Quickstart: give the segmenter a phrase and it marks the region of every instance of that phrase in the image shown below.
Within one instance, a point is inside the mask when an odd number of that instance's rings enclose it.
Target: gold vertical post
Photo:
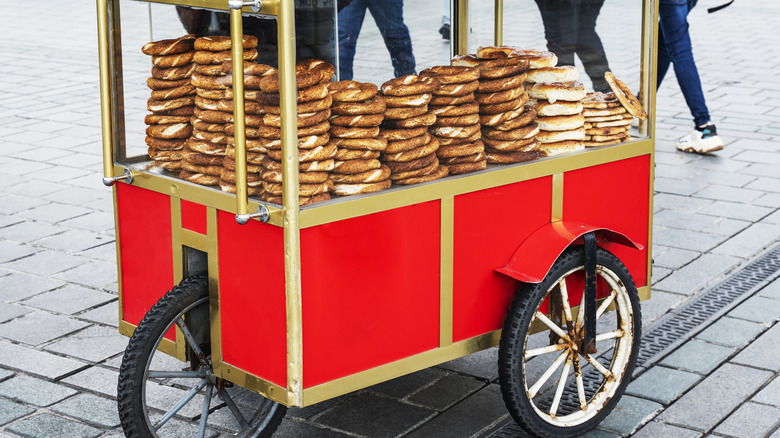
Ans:
[[[499,46],[503,45],[503,0],[495,0],[494,13],[494,45]]]
[[[236,215],[244,215],[248,214],[248,199],[246,179],[246,146],[245,123],[244,92],[243,65],[243,30],[241,9],[231,9],[230,14],[233,91],[234,124],[236,188]]]
[[[453,0],[453,5],[451,21],[453,28],[452,50],[455,55],[464,55],[468,53],[468,34],[469,30],[468,19],[468,0]]]
[[[107,2],[111,0],[97,0],[97,20],[99,60],[100,95],[101,99],[101,113],[103,156],[103,166],[104,178],[111,178],[114,176],[113,165],[114,158],[113,153],[113,127],[111,111],[112,107],[111,90],[111,77],[109,27],[109,18]]]
[[[640,134],[650,136],[655,144],[656,98],[658,31],[658,20],[659,2],[646,0],[643,3],[641,66],[641,93],[642,105],[646,108],[649,115],[648,121],[640,123]],[[646,273],[647,285],[652,285],[652,247],[654,178],[655,164],[655,147],[650,152],[649,179],[649,190],[647,252]],[[652,289],[648,287],[648,292]]]
[[[452,344],[453,322],[453,306],[454,270],[453,266],[454,258],[454,196],[441,197],[440,254],[440,322],[439,347],[445,347]]]
[[[551,222],[560,222],[563,218],[563,199],[564,177],[564,173],[556,173],[552,175],[552,199],[551,218]]]
[[[287,397],[289,406],[302,406],[302,318],[300,272],[300,233],[299,210],[299,175],[297,125],[297,93],[295,71],[296,50],[295,39],[294,4],[293,0],[281,0],[278,18],[278,52],[282,151],[283,212],[287,334]]]

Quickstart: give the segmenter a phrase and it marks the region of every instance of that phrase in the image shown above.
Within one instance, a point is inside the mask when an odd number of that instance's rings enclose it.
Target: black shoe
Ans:
[[[444,40],[450,40],[450,32],[451,32],[449,24],[443,24],[439,30],[439,32]]]

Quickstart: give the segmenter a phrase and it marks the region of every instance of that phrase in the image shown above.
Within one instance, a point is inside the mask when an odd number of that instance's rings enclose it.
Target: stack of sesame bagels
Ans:
[[[449,174],[447,168],[439,165],[436,153],[440,143],[428,133],[428,128],[436,122],[436,116],[429,106],[433,91],[441,85],[437,79],[429,76],[406,75],[385,82],[381,87],[386,107],[382,124],[380,128],[379,136],[387,141],[387,147],[380,155],[381,160],[391,171],[390,178],[395,184],[407,185],[436,180]]]
[[[342,196],[375,192],[390,188],[390,169],[379,161],[380,153],[386,149],[387,141],[379,136],[379,126],[383,121],[386,107],[384,97],[378,94],[377,85],[349,80],[328,83],[329,98],[332,99],[330,125],[330,143],[337,148],[334,168],[329,176],[334,185],[334,194]]]
[[[299,205],[305,205],[324,200],[328,200],[333,189],[333,183],[328,176],[335,167],[336,145],[330,142],[330,122],[332,98],[328,92],[328,84],[335,72],[334,66],[321,60],[306,60],[296,64],[297,110],[298,159],[299,165]],[[261,78],[260,84],[261,92],[258,97],[258,102],[262,105],[265,112],[259,131],[260,141],[267,151],[263,163],[264,170],[261,175],[264,191],[260,199],[277,204],[282,204],[282,161],[281,118],[278,71]]]
[[[147,43],[142,48],[143,53],[151,56],[152,64],[151,77],[147,79],[147,85],[151,90],[151,96],[147,103],[147,109],[151,112],[143,119],[147,126],[145,140],[148,147],[148,154],[159,168],[178,173],[181,167],[185,143],[193,131],[189,120],[194,110],[194,99],[195,91],[190,81],[194,66],[193,61],[195,36],[187,35],[176,39],[168,39]]]
[[[429,106],[437,119],[428,131],[438,141],[439,147],[436,153],[441,166],[447,168],[449,174],[463,174],[487,168],[481,131],[479,109],[475,94],[479,86],[479,71],[478,67],[458,66],[437,66],[422,71],[420,77],[431,77],[437,79],[441,85],[433,91]]]

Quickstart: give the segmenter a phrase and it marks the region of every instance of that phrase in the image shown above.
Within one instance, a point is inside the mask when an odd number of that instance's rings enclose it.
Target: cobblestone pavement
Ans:
[[[117,332],[117,289],[111,192],[100,184],[101,162],[95,2],[84,0],[61,2],[46,0],[26,8],[17,2],[0,2],[0,12],[5,26],[0,55],[0,437],[90,437],[122,435],[115,407],[117,371],[127,340]],[[673,77],[669,76],[658,94],[653,298],[642,306],[646,325],[699,294],[780,240],[780,86],[775,73],[780,67],[780,39],[771,18],[780,15],[780,3],[742,0],[722,12],[707,16],[704,8],[717,1],[703,1],[690,17],[694,45],[710,109],[728,147],[708,157],[677,153],[673,140],[691,129],[690,117]],[[780,282],[774,281],[710,324],[636,379],[614,413],[590,436],[643,436],[780,437],[780,366],[779,355]],[[462,437],[483,435],[508,418],[497,386],[496,349],[492,349],[305,409],[291,409],[277,436],[335,437],[356,436]],[[624,2],[606,2],[599,28],[618,76],[636,77],[635,23],[619,20]],[[407,21],[413,33],[418,65],[438,63],[447,44],[438,36],[440,2],[407,2]],[[532,1],[506,1],[506,42],[542,48],[541,30]],[[355,62],[358,75],[386,77],[391,65],[371,21],[367,19]],[[529,25],[536,37],[522,40],[512,32]],[[476,7],[474,18],[485,20]]]

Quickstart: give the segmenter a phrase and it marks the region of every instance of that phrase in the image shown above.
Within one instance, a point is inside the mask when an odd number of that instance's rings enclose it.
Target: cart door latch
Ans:
[[[595,354],[597,351],[595,344],[596,331],[597,279],[596,274],[597,242],[595,233],[589,232],[583,236],[584,240],[585,258],[584,264],[585,270],[585,288],[583,301],[585,306],[584,324],[585,330],[583,345],[584,349],[587,354]]]
[[[241,9],[244,7],[251,7],[254,12],[260,12],[262,5],[262,0],[229,0],[228,5],[230,9]]]

